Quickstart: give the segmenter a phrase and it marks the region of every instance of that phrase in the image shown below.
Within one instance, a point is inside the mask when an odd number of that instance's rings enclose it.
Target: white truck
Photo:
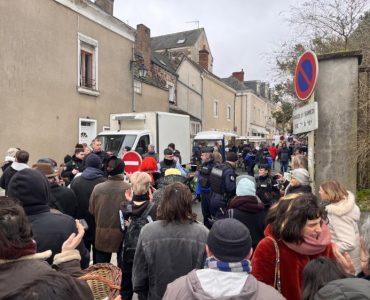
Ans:
[[[102,140],[103,148],[106,151],[110,151],[116,156],[121,157],[125,147],[129,147],[142,155],[146,153],[149,144],[153,144],[161,161],[163,158],[163,150],[167,147],[169,143],[175,143],[176,149],[180,151],[182,159],[182,164],[186,164],[190,162],[190,153],[191,149],[190,140],[190,119],[188,115],[177,114],[162,112],[143,112],[139,113],[110,114],[110,130],[101,132],[96,137]]]

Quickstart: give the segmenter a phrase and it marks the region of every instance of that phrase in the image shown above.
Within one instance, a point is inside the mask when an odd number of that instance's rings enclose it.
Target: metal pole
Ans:
[[[314,155],[315,143],[315,131],[313,130],[309,132],[308,137],[308,169],[312,182],[311,184],[312,190],[315,194],[315,159]],[[313,92],[308,102],[309,103],[313,103],[314,101],[314,94]]]

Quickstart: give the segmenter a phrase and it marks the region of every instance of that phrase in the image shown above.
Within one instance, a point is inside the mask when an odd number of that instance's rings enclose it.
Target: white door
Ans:
[[[85,143],[89,145],[91,144],[92,140],[96,137],[97,133],[97,121],[93,119],[86,119],[80,118],[79,121],[79,142],[80,144]]]

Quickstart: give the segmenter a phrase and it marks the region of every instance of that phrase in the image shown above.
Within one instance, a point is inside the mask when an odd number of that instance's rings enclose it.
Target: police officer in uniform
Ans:
[[[259,170],[258,174],[255,179],[256,179],[256,194],[264,204],[266,211],[271,207],[271,205],[278,201],[280,197],[280,193],[279,184],[276,176],[271,176],[270,171],[270,166],[267,164],[259,164]]]
[[[211,217],[210,207],[209,206],[211,190],[210,187],[210,177],[211,171],[215,163],[214,162],[212,152],[213,154],[213,147],[205,147],[201,149],[201,157],[202,165],[198,173],[197,188],[197,194],[200,194],[201,200],[201,205],[204,222],[204,225],[209,228],[211,228],[211,224],[209,220]]]
[[[229,200],[235,196],[236,188],[236,178],[237,174],[235,173],[236,163],[238,161],[238,157],[236,153],[232,152],[227,152],[226,157],[226,162],[222,164],[216,164],[212,169],[210,176],[210,186],[211,190],[209,204],[212,219],[211,222],[215,220],[223,217],[227,207]]]

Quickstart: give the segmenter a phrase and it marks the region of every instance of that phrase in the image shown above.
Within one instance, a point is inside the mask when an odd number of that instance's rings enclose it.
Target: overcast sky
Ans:
[[[229,77],[233,71],[240,71],[243,67],[246,80],[271,80],[271,73],[272,67],[271,53],[292,35],[286,20],[291,5],[295,4],[297,0],[189,0],[184,1],[176,0],[115,0],[114,9],[115,16],[135,28],[137,24],[143,23],[151,29],[151,37],[155,36],[189,30],[197,28],[197,24],[188,22],[199,21],[199,26],[205,28],[206,33],[214,59],[213,72],[220,77]]]

